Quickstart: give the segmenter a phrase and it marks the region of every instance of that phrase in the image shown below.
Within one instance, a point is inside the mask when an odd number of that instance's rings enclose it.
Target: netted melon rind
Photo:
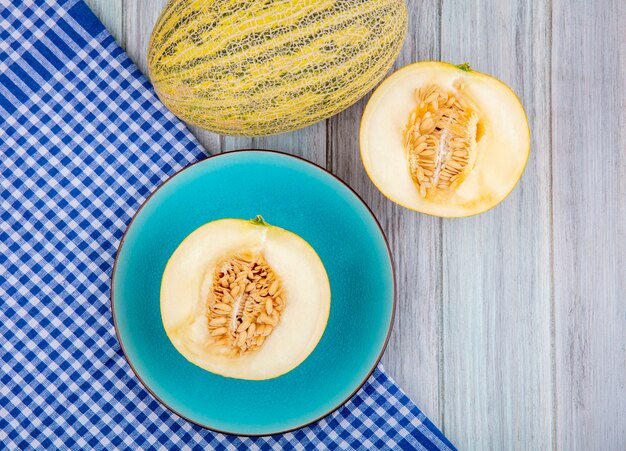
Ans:
[[[171,111],[187,122],[221,134],[250,136],[269,135],[298,129],[329,117],[347,108],[378,84],[391,67],[402,46],[407,29],[407,13],[405,0],[328,0],[275,2],[210,0],[206,1],[171,0],[163,11],[153,31],[148,54],[150,77],[159,97]]]

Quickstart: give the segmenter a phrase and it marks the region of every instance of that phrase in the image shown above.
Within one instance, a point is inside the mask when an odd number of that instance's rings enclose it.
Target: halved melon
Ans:
[[[304,240],[295,234],[264,222],[260,216],[256,220],[222,219],[205,224],[190,234],[173,253],[165,268],[161,288],[161,314],[166,333],[177,350],[191,362],[211,372],[233,378],[259,380],[277,377],[291,370],[303,362],[316,346],[323,334],[328,320],[330,307],[330,286],[324,266],[313,248]]]
[[[467,64],[457,66],[440,62],[420,62],[408,66],[394,73],[382,83],[372,96],[363,114],[360,133],[361,156],[368,175],[381,192],[393,201],[403,206],[423,213],[445,217],[462,217],[481,213],[495,206],[510,193],[523,173],[529,155],[530,135],[526,114],[518,98],[509,87],[493,77],[471,70]]]

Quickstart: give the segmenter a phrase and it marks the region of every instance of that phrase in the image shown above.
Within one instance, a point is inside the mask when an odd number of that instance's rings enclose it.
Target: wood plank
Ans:
[[[237,148],[274,148],[301,155],[319,163],[326,162],[326,144],[330,166],[366,197],[391,238],[400,283],[399,318],[384,362],[388,370],[432,419],[461,447],[492,448],[626,449],[626,429],[619,414],[626,411],[624,300],[626,216],[624,210],[624,129],[625,6],[616,0],[596,3],[554,1],[554,7],[527,0],[504,4],[483,0],[477,3],[433,2],[411,2],[411,35],[397,66],[419,59],[439,59],[439,32],[443,59],[473,62],[478,70],[488,71],[512,85],[522,98],[533,126],[533,153],[523,180],[508,200],[497,209],[479,217],[443,223],[443,242],[438,234],[441,221],[405,211],[382,198],[365,177],[358,155],[357,131],[364,102],[325,122],[294,133],[260,138],[218,137],[194,130],[212,152]],[[131,12],[122,23],[137,35],[129,51],[145,70],[145,45],[162,4],[145,1],[123,4]],[[125,42],[118,0],[87,0],[119,41]],[[554,304],[556,380],[550,381],[550,298]],[[554,28],[552,56],[554,155],[550,158],[550,51],[547,46]],[[582,165],[581,148],[603,153]],[[550,240],[550,218],[554,224],[553,255]],[[408,243],[422,243],[419,252],[411,250]],[[551,173],[554,177],[554,194],[549,197]],[[550,271],[554,271],[554,290],[550,288]],[[589,111],[584,122],[576,112]],[[439,29],[439,11],[444,19]]]
[[[124,30],[126,38],[125,47],[126,52],[144,74],[147,74],[147,53],[148,45],[153,27],[167,1],[168,0],[135,0],[131,2],[124,2]]]
[[[461,449],[550,449],[553,445],[551,362],[550,281],[550,110],[549,61],[550,15],[549,4],[538,0],[501,2],[481,0],[469,2],[444,2],[442,12],[442,60],[460,63],[469,61],[475,69],[499,77],[519,94],[529,116],[532,132],[532,154],[524,175],[512,194],[496,208],[474,218],[443,220],[443,399],[444,427],[450,439]]]
[[[440,219],[418,214],[402,208],[388,200],[374,187],[365,173],[360,157],[358,138],[361,117],[367,98],[329,120],[329,146],[332,171],[352,186],[373,210],[386,232],[394,256],[398,290],[396,320],[393,333],[383,362],[388,372],[417,404],[435,423],[440,424],[441,412],[439,404],[440,314],[441,289],[440,280]],[[418,2],[409,2],[410,10],[409,36],[395,65],[396,69],[417,60],[439,59],[439,2],[435,0],[427,0]]]
[[[278,150],[300,156],[309,160],[317,164],[325,167],[327,162],[326,147],[327,132],[326,121],[322,121],[299,130],[289,133],[255,138],[254,147],[263,149]]]
[[[275,150],[300,156],[321,166],[326,166],[326,122],[322,121],[308,127],[292,132],[275,135],[255,137],[221,136],[221,150],[225,152],[240,149],[258,149]]]
[[[597,449],[626,450],[626,279],[626,134],[626,3],[620,0],[596,2],[555,0],[553,13],[552,104],[554,130],[553,155],[554,293],[555,308],[558,444],[559,449],[578,450]]]
[[[120,45],[124,46],[123,21],[123,0],[85,0],[85,2],[113,36]]]

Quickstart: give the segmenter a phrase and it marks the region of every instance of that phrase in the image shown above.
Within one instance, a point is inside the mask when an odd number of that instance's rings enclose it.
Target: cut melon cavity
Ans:
[[[254,220],[224,219],[205,224],[190,234],[173,253],[165,268],[161,288],[161,312],[164,328],[174,347],[192,363],[211,372],[228,377],[255,380],[274,378],[288,372],[304,361],[316,346],[323,334],[328,320],[330,307],[330,286],[324,266],[313,248],[304,240],[291,232],[265,223],[261,217]]]
[[[363,114],[360,133],[361,156],[368,175],[381,192],[393,201],[407,208],[431,215],[446,217],[464,217],[484,212],[501,202],[512,190],[523,173],[529,155],[530,141],[529,128],[525,112],[517,96],[502,82],[487,75],[471,70],[467,64],[457,66],[440,62],[422,62],[410,65],[394,73],[382,83],[372,96]]]

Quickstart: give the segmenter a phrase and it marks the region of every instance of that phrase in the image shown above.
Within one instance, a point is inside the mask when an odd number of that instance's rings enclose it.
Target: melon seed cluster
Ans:
[[[465,170],[469,171],[473,165],[478,117],[469,107],[464,100],[444,91],[436,85],[429,85],[415,91],[415,99],[417,106],[410,116],[403,134],[405,147],[408,157],[410,174],[422,197],[437,191],[447,191],[453,186],[455,181],[460,178]]]
[[[258,350],[279,322],[281,314],[285,307],[285,301],[280,280],[260,253],[255,255],[237,255],[224,261],[218,265],[213,275],[212,290],[213,296],[208,300],[207,311],[209,332],[218,344],[228,347],[232,351],[238,354]]]

